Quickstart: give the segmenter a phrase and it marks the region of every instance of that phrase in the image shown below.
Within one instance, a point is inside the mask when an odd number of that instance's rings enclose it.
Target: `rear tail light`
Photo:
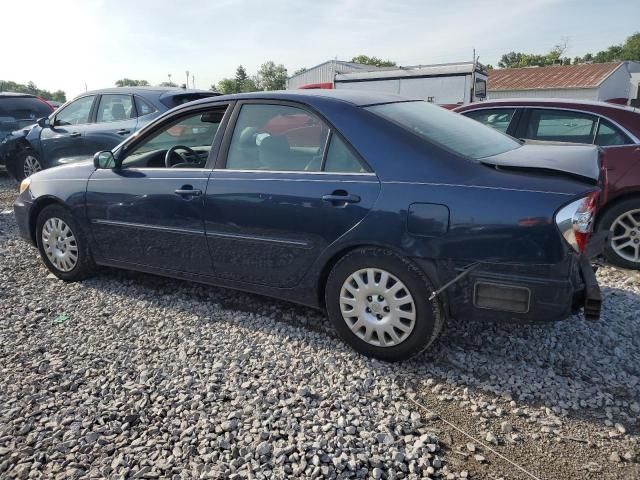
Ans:
[[[584,253],[591,233],[592,233],[594,220],[599,192],[592,192],[586,196],[563,207],[556,215],[556,223],[566,241],[579,253]]]

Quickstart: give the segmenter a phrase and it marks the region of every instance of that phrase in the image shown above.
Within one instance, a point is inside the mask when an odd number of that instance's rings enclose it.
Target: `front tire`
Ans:
[[[51,272],[62,280],[73,282],[85,279],[92,275],[95,270],[95,266],[86,237],[69,211],[59,205],[51,205],[44,208],[38,216],[36,224],[36,235],[38,248],[44,263]]]
[[[640,269],[640,198],[632,198],[623,201],[608,209],[599,221],[598,230],[610,232],[610,240],[604,251],[605,258],[611,263],[617,266],[630,269]]]
[[[392,362],[406,360],[422,352],[432,345],[441,332],[445,321],[444,311],[437,299],[431,301],[427,300],[434,288],[424,272],[409,260],[387,250],[373,247],[363,247],[348,253],[337,262],[328,277],[325,292],[325,302],[329,318],[343,340],[364,355]]]

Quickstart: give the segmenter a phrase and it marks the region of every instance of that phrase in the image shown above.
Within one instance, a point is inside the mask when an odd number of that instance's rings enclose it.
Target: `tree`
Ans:
[[[626,39],[622,51],[623,60],[640,61],[640,32],[637,32]]]
[[[229,78],[224,78],[216,85],[216,91],[222,94],[228,94],[237,93],[236,89],[237,85],[235,79]]]
[[[173,82],[167,81],[159,83],[159,86],[164,87],[172,87],[176,88],[179,86]]]
[[[287,74],[286,68],[281,64],[276,65],[273,61],[267,61],[260,66],[257,76],[257,86],[264,90],[281,90],[286,88]]]
[[[235,91],[240,92],[244,91],[245,85],[246,80],[247,82],[248,77],[247,73],[245,69],[242,65],[239,65],[236,70],[235,80],[236,84]]]
[[[293,73],[293,76],[303,73],[307,71],[307,68],[305,67],[303,67],[297,70]]]
[[[257,79],[255,76],[251,78],[247,78],[244,82],[241,92],[250,92],[259,91],[261,90],[258,83]]]
[[[27,93],[36,95],[46,100],[53,100],[62,102],[66,102],[66,96],[64,91],[58,90],[53,93],[47,90],[39,89],[34,82],[30,81],[26,85],[17,83],[13,81],[6,81],[0,80],[0,91],[4,91],[22,93]]]
[[[149,86],[149,82],[146,80],[136,80],[127,78],[123,78],[115,82],[116,87],[128,87],[145,86]]]
[[[370,57],[366,55],[359,55],[352,58],[352,62],[366,65],[370,65],[378,67],[393,67],[397,66],[395,61],[387,60],[383,60],[374,56]]]

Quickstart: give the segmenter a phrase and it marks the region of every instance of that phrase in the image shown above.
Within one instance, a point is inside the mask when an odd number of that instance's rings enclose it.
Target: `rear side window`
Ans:
[[[583,113],[576,112],[551,110],[533,109],[530,115],[529,122],[527,126],[525,138],[536,140],[581,143],[585,143],[589,144],[593,143],[597,121],[595,116]]]
[[[161,97],[160,100],[166,107],[170,109],[183,104],[193,101],[218,95],[213,92],[200,92],[198,93],[188,93],[165,96]]]
[[[600,146],[606,146],[627,145],[633,143],[630,138],[607,120],[601,119],[596,137],[596,144]]]
[[[354,173],[363,173],[367,171],[345,144],[337,135],[332,134],[325,162],[324,171],[331,172]]]
[[[476,159],[496,155],[520,147],[520,143],[510,137],[471,119],[427,102],[419,101],[375,105],[366,108],[370,111],[396,124],[427,141],[465,157]]]
[[[131,118],[135,118],[135,112],[133,105],[132,97],[129,95],[119,95],[105,94],[101,96],[96,118],[96,122],[109,122],[126,120]]]
[[[247,104],[242,106],[233,134],[227,158],[227,168],[245,170],[296,171],[320,171],[322,164],[322,158],[328,135],[328,128],[314,115],[302,109],[283,105]]]
[[[135,103],[138,114],[139,117],[147,115],[155,112],[156,111],[155,107],[145,100],[138,96],[135,96]]]
[[[490,109],[465,112],[462,114],[483,124],[491,127],[506,134],[506,132],[515,113],[515,108],[508,109]]]
[[[0,97],[0,130],[7,131],[21,128],[34,123],[40,118],[48,116],[52,113],[53,109],[43,101],[37,98],[31,97]]]

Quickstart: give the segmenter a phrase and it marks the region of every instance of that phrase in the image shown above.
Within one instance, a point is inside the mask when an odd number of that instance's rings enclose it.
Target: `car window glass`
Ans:
[[[362,173],[367,171],[342,140],[337,135],[333,134],[330,141],[325,163],[324,171],[331,172],[358,173]]]
[[[408,101],[375,105],[365,108],[410,132],[415,135],[433,144],[440,146],[465,157],[477,159],[502,153],[518,148],[522,145],[512,138],[462,115],[447,110],[439,106],[423,101]]]
[[[94,98],[94,96],[86,96],[88,97],[83,97],[72,102],[62,109],[57,112],[55,116],[55,126],[76,125],[89,123],[89,119]]]
[[[598,131],[596,138],[596,144],[600,146],[606,146],[625,145],[634,143],[625,134],[607,120],[601,119],[599,124]]]
[[[151,136],[133,149],[122,162],[122,168],[163,168],[167,166],[165,160],[168,150],[174,147],[188,147],[187,149],[181,148],[176,148],[170,158],[171,166],[175,168],[204,168],[213,142],[225,112],[224,108],[189,115],[176,120]]]
[[[464,115],[477,121],[483,124],[491,127],[504,133],[506,132],[515,112],[515,108],[510,108],[508,109],[491,109],[472,111],[463,113]]]
[[[49,116],[53,109],[41,99],[34,97],[4,97],[0,96],[0,130],[5,132],[19,129],[34,123],[40,118]]]
[[[302,109],[290,106],[248,104],[242,106],[233,134],[227,158],[226,168],[232,169],[285,171],[320,171],[322,158],[329,130],[317,117]]]
[[[593,143],[595,128],[598,119],[594,116],[576,112],[535,109],[531,111],[530,118],[525,138],[537,140],[582,143]]]
[[[132,97],[129,95],[110,95],[102,95],[100,100],[96,117],[96,122],[109,122],[126,120],[135,117],[135,111],[133,107]]]
[[[149,103],[145,100],[140,97],[135,96],[135,102],[138,114],[138,116],[143,116],[147,115],[156,111],[156,109]]]

